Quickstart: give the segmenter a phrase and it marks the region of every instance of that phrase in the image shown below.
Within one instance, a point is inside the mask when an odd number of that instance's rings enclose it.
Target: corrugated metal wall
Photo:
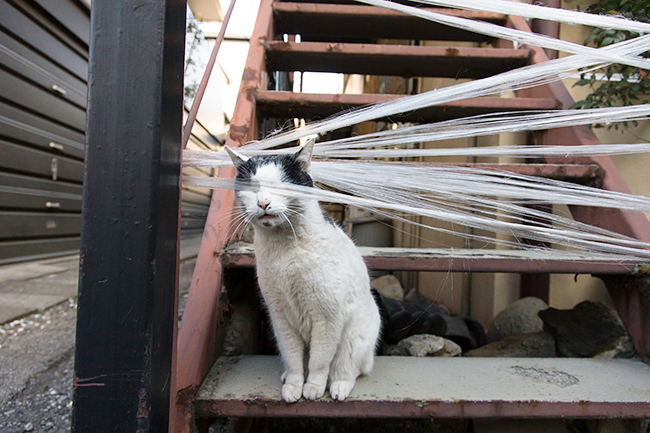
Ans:
[[[78,252],[80,236],[86,94],[88,65],[89,23],[90,9],[82,0],[0,0],[0,263],[4,263]],[[198,234],[202,231],[209,202],[209,192],[183,190],[182,231],[184,235]],[[208,147],[196,136],[193,141],[200,147]]]

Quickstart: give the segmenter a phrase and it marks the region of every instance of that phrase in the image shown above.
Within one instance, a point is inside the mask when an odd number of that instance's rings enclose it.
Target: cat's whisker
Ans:
[[[250,223],[247,219],[248,218],[241,218],[241,219],[230,235],[228,239],[229,242],[231,242],[235,236],[239,233],[244,231],[245,229]]]
[[[228,237],[228,242],[231,242],[235,236],[239,233],[244,231],[252,221],[254,217],[246,212],[246,208],[243,206],[236,206],[236,211],[231,213],[231,219],[226,229],[226,233],[231,233]],[[232,230],[232,233],[229,232]]]
[[[299,211],[289,208],[287,208],[284,212],[288,213],[293,217],[299,218],[304,220],[305,219],[306,219],[305,215]]]
[[[241,209],[237,208],[234,208],[218,221],[217,224],[221,224],[224,220],[228,220],[232,221],[232,220],[237,218],[241,218],[246,214]]]
[[[283,212],[279,214],[282,218],[284,218],[289,225],[293,234],[294,238],[294,240],[298,241],[298,237],[297,236],[293,225],[290,220],[284,212]]]
[[[225,216],[224,216],[216,222],[217,226],[221,224],[224,220],[229,220],[229,224],[233,219],[243,216],[245,212],[243,212],[244,209],[240,206],[233,206],[233,207],[229,209]]]
[[[240,224],[246,217],[245,213],[241,212],[232,212],[229,216],[230,219],[227,224],[225,230],[226,233],[230,233],[230,232],[234,226]],[[236,231],[236,229],[230,236],[232,237]]]

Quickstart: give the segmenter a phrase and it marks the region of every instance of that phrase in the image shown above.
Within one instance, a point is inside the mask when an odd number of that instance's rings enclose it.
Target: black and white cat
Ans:
[[[246,157],[227,147],[237,171],[237,180],[240,186],[245,183],[255,185],[252,189],[236,188],[236,196],[242,213],[254,226],[254,245],[259,286],[269,311],[273,329],[285,370],[282,376],[282,398],[288,402],[295,402],[303,396],[308,399],[318,399],[324,395],[328,382],[331,398],[342,401],[349,395],[359,374],[369,374],[373,365],[375,348],[380,330],[380,315],[371,293],[367,269],[359,252],[351,240],[322,211],[317,201],[292,197],[274,192],[268,185],[278,181],[310,187],[314,186],[310,172],[313,140],[294,154]]]

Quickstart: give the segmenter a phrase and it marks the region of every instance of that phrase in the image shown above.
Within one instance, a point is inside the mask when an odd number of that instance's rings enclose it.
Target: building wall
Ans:
[[[72,252],[78,249],[81,218],[81,187],[83,167],[86,92],[88,67],[89,9],[84,3],[67,0],[41,0],[29,3],[1,0],[0,5],[0,108],[0,239],[0,262],[13,261],[21,257],[49,255],[64,251]]]
[[[78,252],[81,224],[83,163],[90,21],[90,6],[83,0],[44,0],[22,1],[0,0],[0,263],[4,263]],[[182,231],[185,235],[200,233],[204,224],[211,192],[203,190],[183,190]],[[205,147],[213,138],[199,126],[193,140],[193,146]],[[193,170],[194,174],[203,175],[208,173]]]

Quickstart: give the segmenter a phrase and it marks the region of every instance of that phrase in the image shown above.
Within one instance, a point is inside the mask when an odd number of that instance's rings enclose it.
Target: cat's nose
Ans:
[[[261,209],[266,210],[267,206],[270,204],[270,201],[265,199],[266,200],[258,200],[258,205]]]

